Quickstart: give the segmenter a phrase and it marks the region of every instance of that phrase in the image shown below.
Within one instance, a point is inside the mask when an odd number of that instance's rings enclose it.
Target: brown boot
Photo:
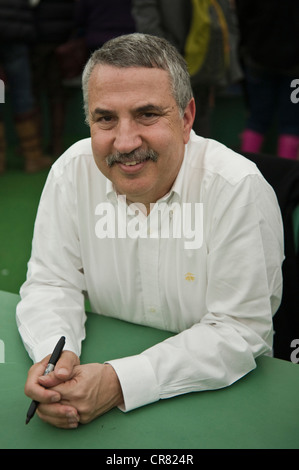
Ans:
[[[5,158],[6,148],[5,131],[4,124],[1,120],[0,123],[0,174],[4,173],[5,169]]]
[[[16,121],[15,120],[17,134],[19,138],[22,152],[25,159],[25,166],[24,168],[26,173],[34,173],[49,168],[53,162],[50,158],[43,155],[41,144],[41,140],[37,125],[35,113],[32,112],[17,116]]]

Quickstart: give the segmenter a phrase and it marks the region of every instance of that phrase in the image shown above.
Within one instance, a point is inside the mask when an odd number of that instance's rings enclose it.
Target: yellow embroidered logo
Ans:
[[[190,272],[187,272],[185,275],[185,280],[188,281],[194,281],[195,279],[195,275]]]

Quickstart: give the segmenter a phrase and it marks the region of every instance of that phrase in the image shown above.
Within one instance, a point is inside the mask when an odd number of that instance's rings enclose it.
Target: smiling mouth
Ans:
[[[147,160],[139,161],[129,161],[121,164],[124,164],[126,166],[134,166],[149,160],[150,159],[145,159]]]
[[[111,168],[115,163],[118,163],[127,166],[134,166],[145,162],[150,160],[156,162],[158,158],[158,153],[152,149],[146,150],[139,149],[129,153],[123,154],[118,152],[114,154],[109,155],[106,157],[106,161],[107,165]]]

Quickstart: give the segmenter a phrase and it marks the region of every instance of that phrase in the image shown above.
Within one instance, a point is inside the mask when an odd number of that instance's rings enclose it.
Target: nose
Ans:
[[[142,139],[139,132],[139,127],[137,123],[132,119],[127,119],[123,120],[119,120],[118,124],[115,129],[116,134],[115,135],[114,144],[115,150],[121,153],[129,153],[135,150],[140,147],[142,143]]]

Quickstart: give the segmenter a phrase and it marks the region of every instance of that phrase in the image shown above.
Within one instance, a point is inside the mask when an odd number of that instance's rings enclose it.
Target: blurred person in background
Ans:
[[[32,173],[47,168],[51,165],[52,161],[43,155],[40,136],[36,116],[36,104],[34,98],[32,86],[32,77],[30,59],[30,47],[35,38],[35,30],[33,22],[32,9],[31,3],[26,0],[0,0],[0,63],[3,69],[6,89],[9,90],[16,132],[19,140],[21,152],[24,158],[24,168],[25,172]],[[0,107],[0,173],[4,172],[6,165],[6,145],[4,121],[5,104]]]
[[[56,159],[65,150],[63,142],[66,101],[66,94],[61,70],[56,51],[58,46],[64,44],[71,36],[74,32],[75,26],[75,6],[76,0],[37,0],[37,4],[34,10],[34,20],[36,35],[36,40],[32,50],[32,63],[34,90],[36,96],[37,102],[41,103],[42,94],[46,92],[49,119],[50,141],[48,152]],[[42,124],[42,113],[40,108],[38,121]]]
[[[241,140],[241,150],[246,152],[259,153],[264,142],[265,135],[273,121],[275,114],[277,113],[278,140],[277,149],[278,156],[291,159],[297,159],[299,144],[299,106],[291,101],[291,81],[299,75],[299,3],[292,0],[281,1],[277,0],[236,0],[236,11],[238,16],[241,38],[241,54],[244,65],[246,94],[249,114]]]
[[[88,49],[90,53],[102,46],[108,40],[118,36],[135,32],[135,24],[131,12],[131,0],[77,0],[76,5],[76,20],[77,24],[83,31]]]

